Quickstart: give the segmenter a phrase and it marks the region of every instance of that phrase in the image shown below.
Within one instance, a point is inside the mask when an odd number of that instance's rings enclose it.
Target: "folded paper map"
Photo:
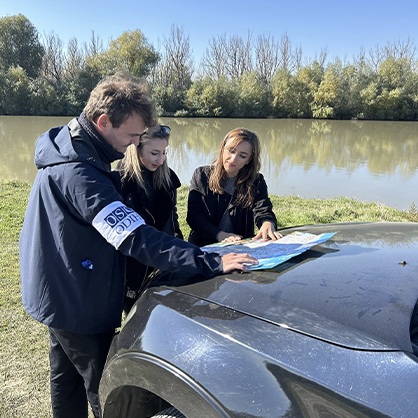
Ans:
[[[272,268],[308,250],[315,245],[323,243],[332,237],[336,233],[326,233],[318,235],[296,231],[276,241],[269,241],[246,239],[230,243],[217,243],[201,247],[202,250],[209,253],[216,253],[223,255],[233,252],[236,253],[248,253],[258,260],[259,264],[249,266],[249,270],[258,270]]]

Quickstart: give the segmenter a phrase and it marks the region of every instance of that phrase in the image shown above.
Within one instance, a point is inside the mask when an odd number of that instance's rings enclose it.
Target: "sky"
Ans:
[[[172,24],[182,28],[189,38],[193,57],[198,64],[209,45],[210,40],[219,36],[240,36],[246,40],[249,30],[254,40],[258,35],[272,35],[277,42],[284,35],[288,36],[293,47],[302,47],[302,58],[313,59],[326,49],[328,53],[328,61],[338,57],[349,62],[363,50],[367,53],[376,46],[383,47],[389,42],[406,41],[409,37],[418,46],[418,3],[414,0],[286,0],[157,0],[153,1],[133,0],[68,0],[0,0],[0,17],[22,14],[32,23],[41,35],[54,33],[66,44],[70,38],[76,38],[81,46],[91,38],[92,32],[101,39],[106,47],[110,40],[118,38],[126,31],[139,29],[158,51],[165,38],[169,37]]]

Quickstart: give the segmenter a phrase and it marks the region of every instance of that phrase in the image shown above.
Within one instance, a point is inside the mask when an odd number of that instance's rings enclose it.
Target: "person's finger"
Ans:
[[[268,236],[271,240],[275,241],[277,238],[274,231],[273,230],[269,230],[268,232]]]
[[[260,230],[253,238],[253,240],[257,240],[257,239],[261,238],[262,235],[262,231]]]
[[[267,229],[263,231],[262,236],[264,241],[267,241],[269,237],[269,229],[268,231]]]

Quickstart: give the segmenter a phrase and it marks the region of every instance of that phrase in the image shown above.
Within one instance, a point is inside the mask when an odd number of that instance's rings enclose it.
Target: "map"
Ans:
[[[251,240],[251,238],[231,243],[217,243],[201,247],[202,250],[209,253],[217,253],[222,256],[231,252],[238,253],[247,253],[258,259],[259,264],[248,266],[250,270],[258,270],[272,268],[308,250],[313,246],[325,242],[336,234],[334,233],[326,233],[318,235],[296,231],[276,241]]]

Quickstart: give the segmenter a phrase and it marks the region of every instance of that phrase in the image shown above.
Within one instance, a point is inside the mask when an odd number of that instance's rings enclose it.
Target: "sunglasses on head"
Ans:
[[[155,136],[158,136],[165,137],[170,135],[171,131],[170,127],[165,125],[161,125],[159,129],[155,131],[148,129],[140,135],[140,140],[143,135],[148,134]]]

